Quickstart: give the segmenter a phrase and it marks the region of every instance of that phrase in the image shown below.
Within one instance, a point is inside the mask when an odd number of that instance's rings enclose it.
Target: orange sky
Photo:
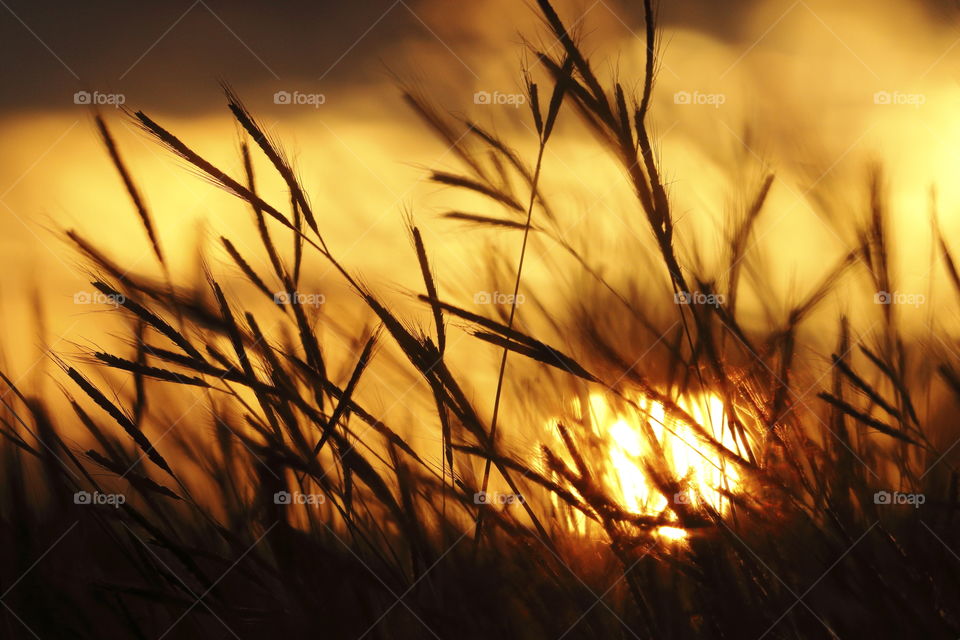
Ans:
[[[217,105],[217,78],[230,80],[296,160],[325,232],[345,263],[385,290],[418,286],[416,269],[402,225],[403,208],[413,210],[443,271],[450,295],[463,300],[484,283],[480,270],[490,242],[507,249],[514,238],[471,233],[436,216],[456,208],[495,214],[487,205],[424,182],[425,167],[455,169],[455,160],[404,107],[386,66],[413,82],[436,102],[497,129],[533,161],[528,112],[509,105],[474,104],[475,92],[514,94],[520,85],[521,33],[538,43],[546,36],[523,3],[491,0],[450,8],[450,2],[421,2],[355,11],[324,9],[283,35],[284,15],[262,16],[248,6],[188,5],[150,24],[133,22],[103,48],[117,54],[107,59],[50,26],[49,17],[14,4],[2,23],[8,48],[20,56],[33,81],[8,70],[27,90],[38,75],[59,89],[9,99],[0,117],[5,152],[0,160],[0,202],[5,342],[25,351],[12,354],[21,370],[29,365],[34,342],[24,311],[32,288],[42,288],[52,334],[72,338],[99,332],[103,314],[73,304],[73,294],[86,288],[75,257],[50,231],[58,227],[77,228],[135,271],[154,269],[144,235],[105,153],[100,149],[85,106],[73,104],[73,91],[83,88],[103,94],[122,93],[127,107],[143,109],[207,157],[238,175],[236,130],[226,109]],[[866,163],[879,160],[888,170],[905,291],[925,291],[929,285],[928,192],[935,184],[947,237],[960,237],[955,168],[960,22],[923,4],[813,1],[742,3],[719,16],[697,3],[674,3],[664,10],[663,55],[652,116],[678,218],[678,244],[690,255],[697,246],[709,261],[727,213],[767,169],[779,176],[757,234],[783,296],[805,289],[852,243],[851,222],[864,211]],[[247,209],[195,177],[109,106],[103,109],[157,220],[162,242],[180,269],[190,268],[198,228],[213,240],[225,232],[262,267]],[[572,238],[599,233],[611,270],[622,269],[625,233],[645,238],[647,233],[612,160],[568,113],[546,158],[545,184],[567,218]],[[643,48],[637,17],[613,2],[564,4],[567,23],[577,23],[604,76],[617,71],[629,88],[640,79]],[[274,104],[276,91],[323,96],[323,104]],[[232,277],[222,250],[210,255]],[[321,263],[309,274],[324,289]],[[276,201],[285,200],[278,184],[268,184]],[[823,196],[831,211],[820,210],[813,196]]]

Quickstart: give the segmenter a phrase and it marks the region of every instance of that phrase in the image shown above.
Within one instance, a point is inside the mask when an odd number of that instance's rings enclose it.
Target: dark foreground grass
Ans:
[[[129,274],[92,240],[66,232],[97,275],[93,284],[130,322],[128,353],[88,352],[81,363],[64,364],[63,400],[35,397],[3,375],[0,519],[0,630],[8,638],[729,638],[954,638],[960,636],[960,545],[954,444],[960,368],[945,349],[904,339],[894,305],[884,305],[876,331],[858,337],[844,317],[835,320],[821,370],[808,363],[816,344],[804,327],[841,281],[858,276],[872,293],[896,290],[882,178],[874,173],[858,247],[784,313],[771,313],[768,327],[743,326],[736,308],[745,253],[775,178],[764,177],[726,239],[727,267],[709,279],[684,263],[675,248],[673,212],[646,122],[657,59],[653,9],[646,1],[648,55],[639,97],[600,79],[549,3],[537,1],[556,48],[531,51],[548,81],[526,86],[539,153],[531,163],[477,122],[449,119],[412,93],[405,98],[460,159],[464,173],[435,172],[433,180],[489,199],[492,212],[451,212],[447,217],[510,235],[521,257],[511,279],[518,294],[528,240],[543,240],[573,265],[598,304],[584,303],[546,337],[531,336],[510,303],[492,318],[441,297],[442,281],[419,229],[411,224],[412,254],[424,278],[420,297],[433,325],[420,326],[401,316],[338,259],[290,161],[229,89],[228,107],[244,132],[244,176],[230,176],[142,112],[130,115],[144,130],[214,184],[231,192],[248,205],[272,271],[261,274],[229,238],[221,238],[227,254],[285,329],[266,334],[261,304],[228,298],[211,272],[197,285],[173,284],[147,207],[103,119],[97,126],[151,242],[163,280]],[[558,415],[567,398],[598,392],[646,425],[651,418],[637,398],[657,399],[668,417],[692,426],[703,450],[743,478],[723,509],[675,500],[659,515],[629,513],[610,492],[587,420],[564,419],[535,461],[511,444],[512,425],[498,412],[516,366],[535,371],[541,386],[530,395]],[[555,123],[575,113],[619,161],[636,198],[636,210],[623,213],[648,231],[657,268],[641,276],[670,293],[657,299],[611,281],[563,232],[539,178]],[[346,363],[325,349],[320,326],[338,319],[300,303],[303,255],[320,256],[364,305],[369,323],[352,329],[353,352]],[[361,404],[357,392],[373,362],[390,352],[415,374],[434,409],[401,426]],[[502,354],[493,412],[446,354],[451,332],[464,332]],[[734,446],[724,445],[677,402],[693,392],[720,396]],[[691,489],[668,464],[655,435],[643,432],[651,452],[644,460],[651,485],[667,498]],[[258,192],[251,157],[261,153],[289,189],[290,204],[269,203]],[[122,399],[90,373],[104,366],[131,383]],[[527,499],[506,505],[487,504],[474,497],[495,485]],[[877,491],[923,494],[921,506],[876,503]],[[938,251],[959,297],[960,283],[947,240],[938,236]],[[688,530],[686,542],[671,542],[655,533],[664,523]],[[725,305],[673,304],[681,296],[725,296]],[[436,433],[437,451],[414,447],[410,432]],[[646,369],[626,334],[652,346]],[[575,512],[588,524],[585,535],[569,525]],[[195,407],[172,420],[162,407]],[[675,317],[665,320],[649,310],[668,306]]]

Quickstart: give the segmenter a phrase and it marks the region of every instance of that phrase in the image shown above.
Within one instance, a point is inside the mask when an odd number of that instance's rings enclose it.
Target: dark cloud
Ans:
[[[195,108],[217,95],[216,81],[221,78],[240,85],[298,81],[342,82],[378,72],[382,51],[419,25],[414,15],[395,4],[393,0],[366,0],[362,2],[314,2],[287,0],[280,2],[239,2],[220,0],[157,2],[102,1],[41,3],[31,0],[7,0],[8,9],[0,7],[0,53],[2,57],[0,107],[4,111],[71,105],[73,92],[84,89],[126,93],[128,101],[145,102],[154,107],[179,110]]]
[[[462,15],[493,16],[516,15],[518,0],[473,0],[465,6],[458,0],[268,1],[192,0],[131,2],[127,0],[66,1],[6,0],[0,11],[0,55],[5,63],[0,68],[0,112],[70,107],[74,92],[82,90],[123,93],[129,105],[167,111],[202,110],[220,102],[217,81],[223,78],[240,88],[259,87],[314,89],[318,90],[381,78],[386,66],[399,71],[453,57],[469,58],[473,38],[491,30],[475,23],[464,24]],[[755,34],[745,33],[743,15],[761,0],[677,0],[661,3],[660,15],[663,26],[693,28],[725,40],[750,40]],[[642,26],[642,2],[605,1],[631,29]],[[399,45],[411,39],[424,43],[417,51],[435,51],[424,60],[403,59],[410,50]],[[941,17],[958,3],[954,0],[925,0],[933,13]],[[559,0],[568,15],[597,6],[580,0]],[[502,31],[516,42],[516,26],[502,19]]]

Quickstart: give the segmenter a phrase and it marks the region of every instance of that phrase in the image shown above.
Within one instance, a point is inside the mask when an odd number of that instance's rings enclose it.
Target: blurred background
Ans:
[[[456,5],[440,0],[372,0],[362,3],[320,2],[34,2],[5,0],[0,10],[3,91],[0,95],[0,249],[3,356],[17,376],[30,375],[45,341],[61,351],[110,339],[104,306],[85,304],[89,277],[59,231],[74,228],[133,273],[159,273],[142,228],[95,132],[89,108],[96,104],[107,120],[154,216],[176,280],[194,272],[200,246],[229,291],[243,280],[216,240],[225,233],[261,272],[267,266],[246,206],[199,179],[137,129],[119,107],[143,111],[214,163],[241,177],[238,136],[218,83],[229,83],[296,162],[328,243],[341,260],[387,296],[422,287],[404,227],[404,211],[410,211],[423,230],[446,297],[468,306],[478,291],[507,290],[509,281],[491,282],[490,256],[516,260],[519,235],[472,232],[439,216],[450,209],[497,215],[490,205],[426,181],[429,168],[457,170],[455,159],[403,102],[398,83],[414,89],[434,104],[499,132],[532,164],[536,145],[526,105],[518,104],[524,65],[542,82],[528,46],[554,48],[530,5],[512,0],[487,0]],[[725,235],[727,215],[746,206],[766,172],[777,175],[749,260],[776,286],[784,310],[854,246],[853,223],[868,213],[867,167],[882,165],[893,215],[900,292],[928,295],[945,284],[929,243],[933,202],[947,239],[959,237],[957,159],[960,53],[960,15],[952,2],[789,0],[677,0],[660,7],[662,56],[651,117],[676,214],[679,252],[708,268]],[[649,230],[614,162],[568,111],[546,156],[543,182],[564,219],[570,241],[602,260],[607,273],[646,278],[630,260],[635,243],[648,243]],[[634,92],[642,85],[643,25],[639,3],[583,0],[557,3],[567,23],[575,26],[604,77],[618,76]],[[342,292],[326,265],[308,254],[303,279],[332,302]],[[957,309],[929,306],[903,310],[905,324],[954,323]],[[267,201],[285,202],[282,186],[260,166]],[[856,314],[860,301],[844,300],[841,287],[830,306]],[[527,286],[536,291],[538,263],[533,263]],[[38,324],[32,311],[38,299],[46,322]]]

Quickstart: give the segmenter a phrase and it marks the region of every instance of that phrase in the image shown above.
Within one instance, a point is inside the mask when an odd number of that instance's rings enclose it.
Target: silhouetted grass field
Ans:
[[[3,374],[0,608],[4,638],[696,638],[955,638],[960,636],[960,578],[956,412],[960,389],[955,336],[936,326],[924,340],[905,334],[892,254],[897,251],[880,168],[868,171],[855,249],[792,297],[777,291],[747,256],[777,177],[760,174],[719,240],[721,267],[707,269],[696,251],[679,251],[670,191],[647,118],[658,64],[654,8],[646,0],[646,76],[607,81],[547,0],[538,0],[549,47],[530,43],[523,108],[536,156],[466,117],[449,115],[412,89],[404,99],[456,158],[460,169],[431,172],[436,185],[470,193],[482,208],[444,213],[445,223],[492,235],[510,247],[507,263],[490,260],[494,291],[462,297],[437,263],[414,216],[392,252],[419,267],[423,282],[397,306],[387,284],[368,281],[323,235],[327,211],[315,210],[292,162],[228,86],[225,100],[239,131],[244,172],[232,176],[144,112],[122,114],[210,185],[237,196],[236,221],[257,229],[256,260],[223,229],[215,231],[245,294],[230,295],[206,261],[190,281],[173,276],[149,211],[105,117],[95,116],[96,127],[122,182],[149,241],[159,276],[131,273],[111,258],[110,238],[63,232],[91,279],[90,297],[125,322],[118,350],[79,345],[80,353],[49,353],[59,381],[40,394],[8,371]],[[621,167],[609,181],[626,181],[636,199],[621,215],[648,241],[644,251],[622,256],[629,277],[613,276],[596,261],[601,248],[570,238],[540,177],[559,121],[578,122]],[[557,291],[573,292],[562,312],[524,284],[534,244],[552,257]],[[954,291],[925,303],[955,309],[960,283],[951,248],[933,218],[934,260]],[[314,258],[350,295],[351,303],[318,299]],[[258,186],[254,158],[269,165],[290,196],[272,203]],[[827,305],[839,287],[856,291],[864,327]],[[405,413],[380,411],[379,392],[403,400],[409,384],[416,398]],[[477,383],[489,354],[496,354],[495,385]]]

